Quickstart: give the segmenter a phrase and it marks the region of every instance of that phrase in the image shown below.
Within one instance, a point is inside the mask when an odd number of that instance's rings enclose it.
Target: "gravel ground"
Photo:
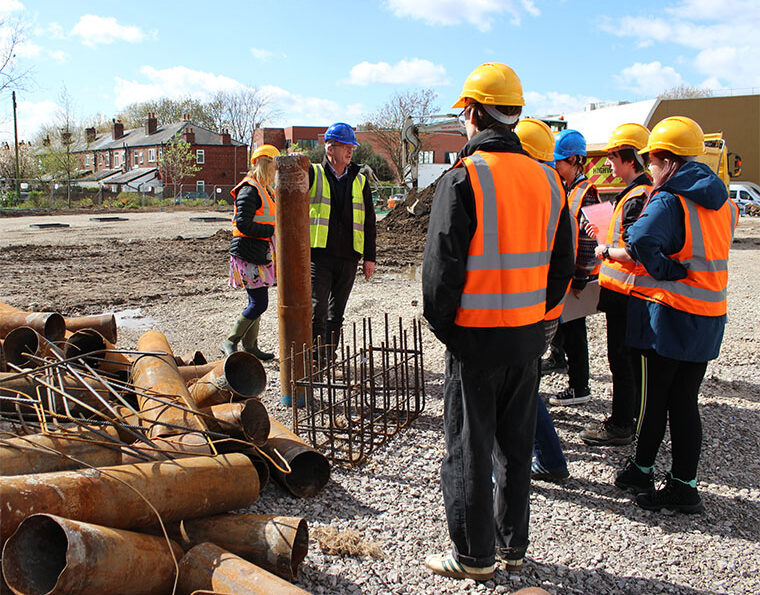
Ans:
[[[593,401],[582,406],[551,409],[570,464],[571,478],[561,485],[535,481],[531,501],[531,542],[524,572],[513,576],[500,569],[488,583],[450,580],[430,574],[421,562],[427,554],[445,551],[449,546],[438,476],[443,450],[442,409],[443,349],[430,333],[424,332],[427,396],[426,410],[415,422],[358,468],[333,468],[331,481],[320,495],[310,500],[294,499],[270,483],[252,511],[304,516],[312,529],[321,526],[358,530],[365,540],[378,543],[386,555],[382,560],[323,554],[313,538],[298,583],[312,593],[508,593],[526,586],[540,586],[554,593],[760,593],[760,311],[756,304],[760,288],[760,220],[742,217],[730,261],[729,319],[720,359],[710,363],[700,396],[704,433],[699,485],[707,513],[693,516],[657,514],[639,510],[611,481],[633,447],[587,447],[577,434],[590,421],[603,419],[610,406],[611,380],[605,356],[605,323],[602,315],[588,318]],[[225,222],[189,223],[187,213],[155,213],[126,228],[115,224],[93,230],[87,219],[54,218],[73,223],[66,230],[29,231],[28,218],[0,219],[0,300],[23,308],[60,309],[65,314],[116,311],[121,322],[119,346],[132,348],[145,328],[163,330],[177,354],[198,348],[213,358],[225,333],[245,302],[243,294],[226,287],[226,241]],[[409,320],[422,315],[418,252],[396,247],[392,254],[383,254],[381,241],[378,275],[369,282],[358,279],[346,313],[349,322],[386,311]],[[273,414],[287,422],[288,414],[278,403],[279,378],[277,361],[267,362],[268,388],[262,399]],[[272,291],[259,342],[270,349],[276,346],[276,291]],[[566,378],[553,373],[542,381],[543,396],[564,387]],[[669,444],[666,437],[655,471],[661,478],[669,467]]]

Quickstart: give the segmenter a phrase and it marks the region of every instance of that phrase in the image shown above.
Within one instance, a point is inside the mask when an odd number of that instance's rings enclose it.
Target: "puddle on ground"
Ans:
[[[156,324],[156,320],[150,317],[144,316],[140,308],[133,309],[128,309],[114,313],[116,320],[117,328],[124,328],[136,330],[149,329],[154,328]]]

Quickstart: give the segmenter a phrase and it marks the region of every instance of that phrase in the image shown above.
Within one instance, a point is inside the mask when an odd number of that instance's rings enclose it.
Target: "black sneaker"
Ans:
[[[617,474],[614,482],[617,487],[637,495],[646,493],[654,489],[654,476],[652,470],[647,474],[641,471],[631,458],[629,458],[625,467],[622,471]]]
[[[543,480],[557,483],[561,483],[570,476],[569,470],[567,468],[551,471],[542,466],[537,460],[534,460],[531,467],[531,478],[535,480]]]
[[[550,396],[549,403],[556,406],[571,405],[586,403],[591,399],[591,394],[590,389],[587,387],[581,391],[577,392],[572,388],[568,388],[560,392]]]
[[[664,487],[657,490],[652,489],[636,497],[636,502],[638,506],[646,510],[659,511],[663,508],[676,512],[688,514],[704,513],[704,506],[696,488],[674,478],[669,472]]]
[[[609,418],[603,422],[590,424],[581,432],[580,437],[586,444],[591,445],[609,446],[610,445],[627,445],[634,441],[634,431],[632,426],[624,427],[612,423]]]
[[[542,375],[555,372],[558,373],[566,373],[568,368],[566,361],[552,354],[547,358],[541,360],[541,373]]]

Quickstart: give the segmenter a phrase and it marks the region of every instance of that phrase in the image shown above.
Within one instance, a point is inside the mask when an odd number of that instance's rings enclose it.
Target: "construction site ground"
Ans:
[[[428,331],[424,338],[428,402],[423,415],[358,468],[334,468],[331,481],[320,495],[310,500],[296,500],[274,485],[269,485],[251,511],[306,517],[311,528],[354,529],[367,543],[378,545],[384,556],[375,558],[323,553],[313,538],[298,583],[313,593],[375,593],[510,592],[526,586],[540,586],[554,593],[760,593],[760,288],[760,219],[741,217],[730,258],[729,315],[721,356],[709,365],[700,396],[704,435],[699,482],[707,513],[690,516],[643,512],[611,482],[633,447],[586,447],[577,435],[588,422],[601,421],[610,409],[611,378],[606,360],[605,323],[602,314],[588,318],[593,401],[580,407],[550,408],[568,458],[571,477],[563,485],[535,481],[531,501],[531,544],[523,573],[510,575],[501,568],[487,584],[449,580],[430,574],[423,565],[424,556],[449,549],[438,472],[444,449],[442,418],[443,348]],[[26,310],[57,310],[65,315],[117,313],[120,347],[134,348],[141,333],[153,327],[165,333],[176,354],[199,349],[211,360],[220,356],[219,345],[246,301],[244,292],[227,287],[231,212],[177,210],[170,212],[137,212],[0,217],[0,300]],[[409,320],[422,316],[420,278],[425,220],[393,212],[379,229],[377,274],[369,283],[358,277],[347,311],[347,324],[386,313]],[[279,404],[278,362],[265,362],[269,385],[262,399],[274,416],[287,423],[290,413]],[[277,291],[273,288],[261,328],[260,346],[277,351]],[[541,381],[543,397],[566,386],[566,376],[551,374]],[[656,465],[658,479],[669,469],[670,448],[667,436]],[[91,221],[92,216],[120,216],[127,221]],[[31,228],[31,224],[60,223],[69,227]]]

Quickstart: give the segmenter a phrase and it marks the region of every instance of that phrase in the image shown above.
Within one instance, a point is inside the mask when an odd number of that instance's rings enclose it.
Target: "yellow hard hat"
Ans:
[[[501,63],[487,63],[479,66],[469,75],[465,82],[459,100],[451,107],[460,108],[466,106],[466,99],[470,98],[482,104],[505,106],[525,106],[520,80],[510,67]]]
[[[625,147],[632,147],[638,150],[643,149],[648,143],[650,132],[645,126],[637,123],[627,123],[619,126],[615,129],[603,150],[608,152]]]
[[[529,118],[524,118],[519,121],[514,130],[520,140],[523,147],[532,158],[542,161],[552,161],[554,157],[554,152],[555,138],[551,130],[547,124],[540,120]]]
[[[256,160],[260,157],[265,156],[272,158],[274,158],[280,155],[280,151],[274,146],[270,144],[265,144],[255,149],[251,157],[251,164],[254,164]]]
[[[681,156],[695,156],[705,153],[704,134],[698,123],[687,117],[676,116],[666,118],[656,124],[652,130],[646,147],[639,151],[641,154],[657,150],[665,150]]]

